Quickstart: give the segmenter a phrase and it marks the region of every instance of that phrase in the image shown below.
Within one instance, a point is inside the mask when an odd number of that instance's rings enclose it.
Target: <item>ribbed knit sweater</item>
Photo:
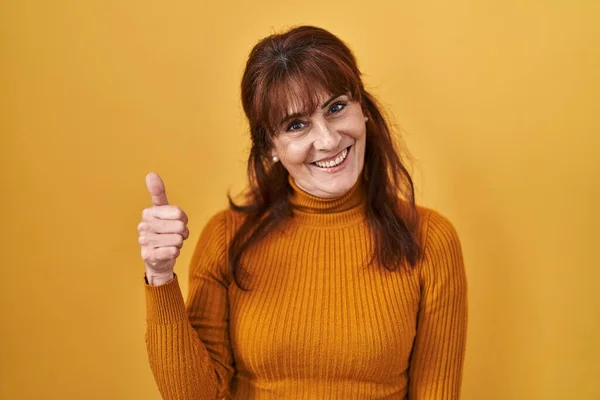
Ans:
[[[467,286],[460,241],[456,231],[448,219],[432,209],[418,206],[424,256],[414,268],[401,267],[392,272],[377,263],[367,265],[374,247],[366,224],[364,188],[359,181],[347,194],[335,199],[322,199],[304,192],[290,179],[294,191],[291,200],[295,207],[294,215],[243,255],[244,275],[242,285],[251,291],[243,291],[233,282],[227,263],[227,247],[244,216],[231,210],[220,211],[211,218],[203,230],[193,252],[189,274],[189,292],[185,304],[176,274],[174,279],[160,286],[145,285],[147,308],[146,342],[150,364],[161,395],[168,399],[459,399],[467,326]]]

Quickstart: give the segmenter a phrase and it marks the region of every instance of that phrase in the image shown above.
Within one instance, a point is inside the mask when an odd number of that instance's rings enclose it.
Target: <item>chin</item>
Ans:
[[[316,183],[314,187],[318,189],[318,191],[322,193],[321,197],[338,197],[343,195],[347,193],[354,185],[359,177],[351,176],[346,176],[344,177],[336,177],[333,181],[327,182],[320,182]]]

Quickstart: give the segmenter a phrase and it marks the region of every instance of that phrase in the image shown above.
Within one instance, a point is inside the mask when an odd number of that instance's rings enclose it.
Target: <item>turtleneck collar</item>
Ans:
[[[293,190],[290,196],[290,202],[293,207],[294,217],[305,223],[330,226],[333,225],[345,225],[362,219],[364,215],[366,195],[365,189],[361,176],[349,191],[339,197],[331,198],[321,198],[308,193],[298,187],[293,178],[289,174],[288,180]]]

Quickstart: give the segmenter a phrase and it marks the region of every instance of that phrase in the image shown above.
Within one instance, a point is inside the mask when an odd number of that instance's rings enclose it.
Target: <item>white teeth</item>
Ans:
[[[335,160],[323,162],[319,161],[315,162],[316,165],[323,168],[330,168],[338,165],[342,162],[343,162],[347,155],[347,149],[344,149],[340,156],[335,159]]]

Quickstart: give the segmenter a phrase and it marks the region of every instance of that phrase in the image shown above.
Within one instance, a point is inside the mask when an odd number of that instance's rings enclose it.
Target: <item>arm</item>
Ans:
[[[228,322],[227,283],[222,272],[226,269],[225,258],[225,213],[220,213],[211,218],[202,232],[194,250],[190,266],[188,303],[186,308],[179,285],[177,275],[170,281],[159,286],[146,285],[147,315],[146,343],[150,365],[159,390],[164,399],[212,399],[224,397],[228,392],[229,381],[233,373],[232,357],[228,336]]]
[[[432,210],[429,214],[425,237],[424,258],[420,266],[421,298],[417,322],[417,330],[412,352],[409,370],[409,400],[452,400],[459,399],[460,395],[467,329],[467,285],[460,240],[454,227],[445,217]]]

